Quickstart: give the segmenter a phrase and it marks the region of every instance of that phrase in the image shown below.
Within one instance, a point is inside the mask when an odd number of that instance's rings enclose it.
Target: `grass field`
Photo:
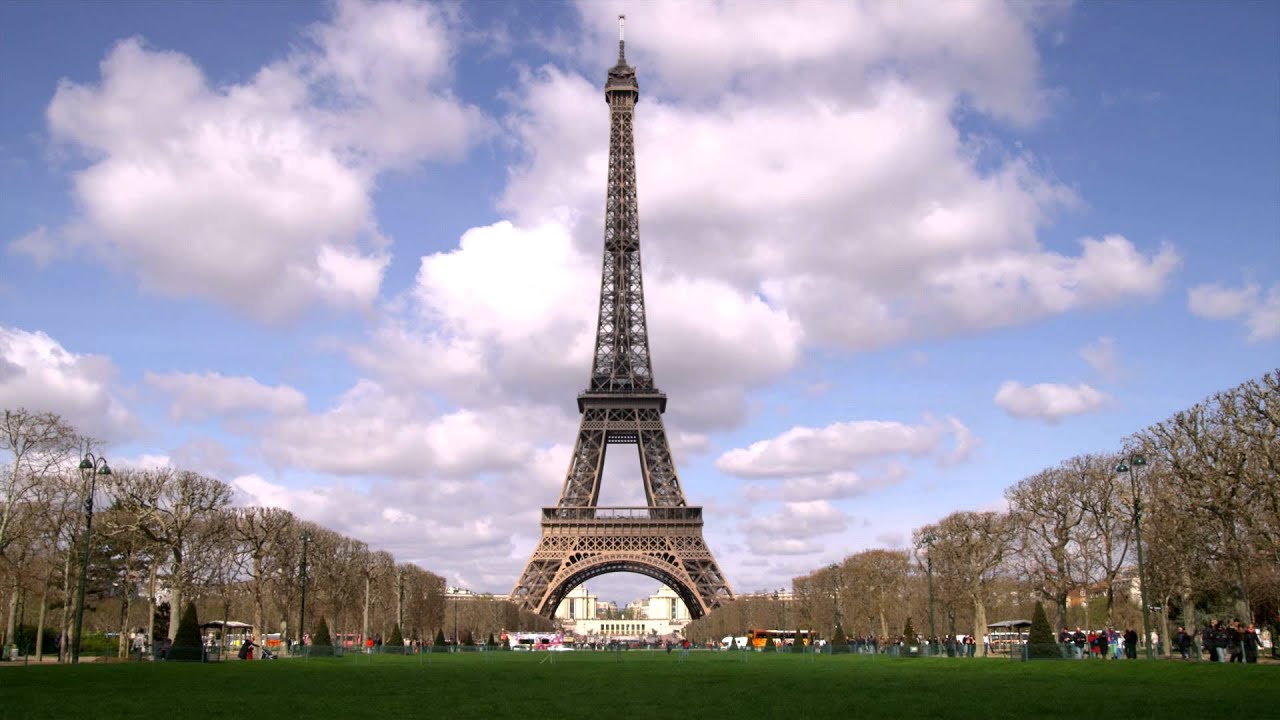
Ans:
[[[914,659],[747,654],[696,652],[680,663],[679,654],[635,652],[621,654],[580,652],[548,654],[435,655],[430,658],[388,656],[207,664],[147,663],[0,668],[0,718],[295,718],[365,717],[392,718],[645,718],[700,717],[722,718],[935,717],[1030,718],[1069,717],[1276,717],[1275,693],[1280,686],[1280,666],[1250,666],[1162,661],[1146,662],[1057,661],[1018,663],[1005,660]]]

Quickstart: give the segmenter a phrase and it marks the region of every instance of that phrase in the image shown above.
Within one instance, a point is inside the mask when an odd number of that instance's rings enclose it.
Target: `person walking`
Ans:
[[[1175,646],[1180,655],[1181,659],[1185,660],[1189,659],[1191,647],[1191,636],[1186,631],[1184,626],[1179,626],[1175,638]]]
[[[1242,634],[1242,640],[1244,659],[1244,663],[1255,664],[1258,662],[1258,650],[1260,646],[1260,640],[1254,624],[1249,624]]]
[[[1128,628],[1124,634],[1123,639],[1127,658],[1133,660],[1137,660],[1138,639],[1138,635],[1133,628]]]

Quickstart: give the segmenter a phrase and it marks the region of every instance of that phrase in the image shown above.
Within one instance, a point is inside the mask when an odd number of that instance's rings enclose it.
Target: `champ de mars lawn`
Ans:
[[[343,658],[190,664],[168,663],[91,663],[79,665],[0,668],[0,717],[7,718],[353,718],[642,718],[705,717],[718,718],[979,717],[983,718],[1118,717],[1277,717],[1280,666],[1146,661],[1040,661],[1024,663],[993,659],[899,658],[740,653],[693,652],[686,658],[661,652],[495,653],[403,657],[351,655]]]

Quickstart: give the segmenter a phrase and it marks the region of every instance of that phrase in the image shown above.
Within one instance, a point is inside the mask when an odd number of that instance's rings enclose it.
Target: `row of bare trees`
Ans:
[[[1006,490],[1007,512],[956,512],[914,531],[912,550],[868,550],[794,580],[792,601],[758,596],[736,601],[691,624],[688,633],[699,641],[785,621],[831,634],[838,622],[849,635],[890,637],[900,633],[909,617],[921,633],[985,635],[988,619],[1029,618],[1037,600],[1056,610],[1057,625],[1141,627],[1135,527],[1141,527],[1148,604],[1154,611],[1153,630],[1166,639],[1174,623],[1197,629],[1211,616],[1275,626],[1280,622],[1280,371],[1273,371],[1189,408],[1126,439],[1121,452],[1076,456],[1024,479]]]
[[[323,616],[335,632],[389,637],[397,625],[407,637],[426,637],[445,627],[444,579],[413,564],[397,563],[391,555],[277,508],[232,506],[233,489],[217,479],[175,468],[115,469],[110,475],[85,475],[77,470],[86,441],[56,414],[6,410],[0,433],[0,450],[5,452],[0,499],[0,596],[6,600],[3,644],[13,644],[20,626],[34,624],[37,638],[47,629],[69,638],[84,550],[86,501],[92,489],[95,509],[85,577],[85,633],[119,632],[119,653],[124,655],[130,634],[143,627],[150,639],[173,638],[177,631],[176,617],[187,601],[196,602],[201,619],[250,620],[258,634],[276,632],[295,638],[301,600],[303,552],[307,553],[307,625]],[[70,643],[60,643],[60,654],[65,654]],[[43,654],[43,643],[36,642],[36,654]]]

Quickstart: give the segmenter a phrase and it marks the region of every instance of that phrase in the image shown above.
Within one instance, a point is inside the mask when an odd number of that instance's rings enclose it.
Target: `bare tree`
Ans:
[[[986,608],[988,588],[1012,547],[1015,537],[1015,527],[1009,515],[995,512],[957,512],[947,516],[934,525],[927,526],[916,531],[917,541],[930,532],[936,539],[933,545],[935,571],[954,580],[964,591],[973,608],[973,634],[979,641],[987,632]],[[977,653],[986,655],[986,648],[978,641]]]
[[[1080,555],[1086,510],[1078,500],[1084,494],[1082,476],[1067,465],[1042,471],[1017,483],[1005,492],[1014,522],[1020,533],[1018,548],[1023,573],[1036,584],[1040,595],[1053,602],[1057,612],[1057,627],[1066,626],[1067,601],[1070,592],[1085,582]]]
[[[191,584],[196,567],[188,563],[188,555],[208,547],[208,538],[220,530],[209,525],[208,518],[228,505],[231,495],[230,488],[222,482],[187,471],[177,471],[170,468],[157,468],[141,471],[129,471],[127,481],[111,484],[119,495],[116,500],[136,518],[136,527],[149,541],[165,548],[168,554],[170,607],[173,612],[182,607],[183,594]],[[170,622],[169,640],[176,638],[177,622]]]

